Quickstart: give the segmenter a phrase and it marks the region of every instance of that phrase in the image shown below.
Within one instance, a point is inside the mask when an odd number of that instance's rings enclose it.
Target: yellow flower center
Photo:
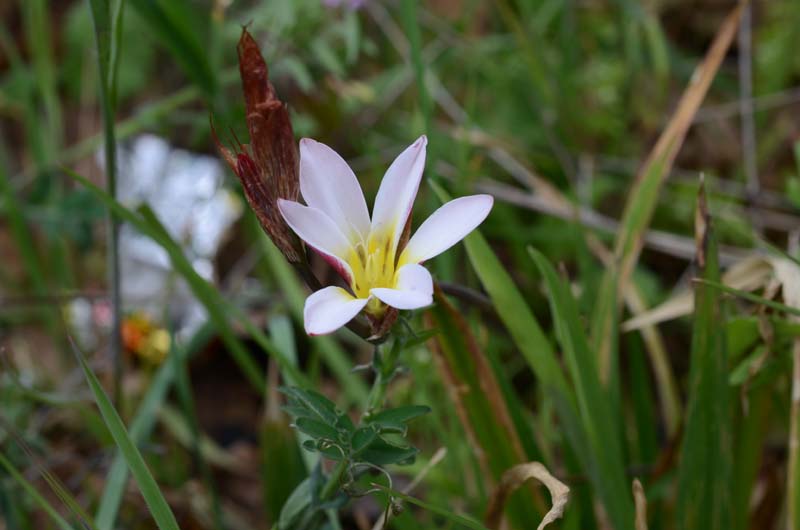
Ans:
[[[370,234],[366,243],[358,243],[348,256],[348,263],[352,270],[352,277],[351,288],[358,299],[370,296],[370,289],[379,287],[388,288],[394,288],[396,267],[396,250],[392,244],[391,238],[392,230],[383,230],[378,233]],[[365,310],[376,315],[382,313],[385,308],[379,300],[373,299],[368,304]]]

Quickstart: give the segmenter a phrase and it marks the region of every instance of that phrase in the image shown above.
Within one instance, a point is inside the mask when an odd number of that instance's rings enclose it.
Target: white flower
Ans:
[[[397,248],[419,187],[425,162],[427,138],[422,136],[395,159],[385,174],[376,197],[371,220],[362,190],[353,172],[344,160],[328,146],[310,139],[300,141],[300,189],[307,206],[293,201],[278,199],[278,207],[287,223],[307,245],[320,254],[347,281],[350,291],[334,286],[324,288],[307,297],[304,310],[305,329],[310,336],[333,332],[353,319],[362,309],[375,316],[381,315],[388,305],[398,309],[416,309],[432,304],[433,286],[431,275],[421,263],[447,250],[479,225],[489,213],[494,200],[488,195],[477,195],[459,198],[449,202],[438,209],[422,224],[398,256]]]

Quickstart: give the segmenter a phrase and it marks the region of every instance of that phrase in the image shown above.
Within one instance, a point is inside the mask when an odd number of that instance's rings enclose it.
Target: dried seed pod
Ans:
[[[297,200],[299,192],[299,156],[286,104],[278,99],[274,88],[269,80],[267,65],[255,41],[244,27],[237,47],[239,58],[240,73],[246,106],[246,119],[251,142],[249,146],[239,144],[236,153],[222,145],[212,127],[215,142],[222,156],[241,181],[248,202],[256,214],[262,227],[291,263],[300,263],[304,255],[300,242],[286,224],[279,212],[276,203],[277,199]]]

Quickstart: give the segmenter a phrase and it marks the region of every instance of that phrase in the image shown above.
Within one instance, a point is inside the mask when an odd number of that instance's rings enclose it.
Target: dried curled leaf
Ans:
[[[765,287],[772,281],[776,279],[780,282],[785,282],[791,275],[781,274],[789,265],[785,258],[766,256],[754,253],[731,265],[722,276],[722,281],[726,286],[745,291],[754,291]],[[690,314],[694,308],[693,292],[686,287],[661,304],[626,321],[622,325],[622,331],[627,332],[637,330],[649,325],[657,324]]]
[[[547,487],[550,492],[552,500],[552,507],[545,515],[536,530],[541,530],[546,526],[562,516],[569,497],[569,487],[551,475],[544,465],[538,462],[530,462],[515,466],[504,473],[490,500],[485,521],[486,526],[494,530],[499,528],[502,520],[503,510],[506,500],[513,492],[531,478],[538,480]]]
[[[286,224],[277,208],[277,199],[297,200],[299,192],[299,155],[286,105],[279,100],[269,79],[267,66],[257,44],[247,30],[243,29],[237,48],[239,59],[240,73],[246,106],[246,118],[251,144],[240,145],[235,153],[221,144],[214,133],[214,139],[222,156],[241,181],[248,202],[256,214],[263,228],[290,262],[299,263],[303,255],[299,241]]]

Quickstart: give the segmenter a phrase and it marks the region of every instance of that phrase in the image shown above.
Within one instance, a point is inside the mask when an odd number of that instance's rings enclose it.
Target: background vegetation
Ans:
[[[115,175],[97,161],[116,157],[114,145],[151,132],[178,148],[214,155],[209,113],[221,131],[247,139],[235,47],[244,23],[261,45],[279,96],[290,105],[296,136],[311,136],[332,146],[350,162],[370,197],[393,157],[422,132],[429,137],[427,170],[414,216],[422,219],[446,197],[484,191],[496,197],[494,211],[476,234],[430,264],[443,289],[434,307],[406,318],[420,340],[410,340],[399,359],[408,370],[391,382],[388,403],[429,405],[433,412],[409,424],[409,438],[420,451],[412,465],[391,466],[393,500],[406,508],[390,518],[389,528],[494,528],[490,504],[504,473],[517,464],[537,460],[572,490],[558,528],[800,528],[800,340],[797,253],[800,199],[800,6],[793,0],[757,1],[744,8],[713,0],[369,1],[363,2],[178,0],[25,1],[0,3],[0,515],[0,528],[271,528],[295,485],[319,470],[315,455],[301,449],[276,387],[291,383],[316,389],[355,416],[366,401],[369,379],[351,368],[370,361],[371,350],[347,332],[311,339],[302,333],[301,308],[306,291],[247,210],[214,258],[217,274],[210,283],[192,267],[193,259],[147,207],[113,202]],[[206,308],[208,323],[181,337],[167,305],[148,317],[122,310],[124,335],[109,334],[118,298],[116,223],[145,235],[166,251],[173,272]],[[389,504],[388,482],[376,474],[377,491],[333,508],[325,524],[332,528],[373,528]],[[503,512],[511,528],[533,528],[551,505],[549,495],[538,483],[514,492]],[[78,332],[75,299],[88,301],[100,340],[90,347],[70,341]]]

